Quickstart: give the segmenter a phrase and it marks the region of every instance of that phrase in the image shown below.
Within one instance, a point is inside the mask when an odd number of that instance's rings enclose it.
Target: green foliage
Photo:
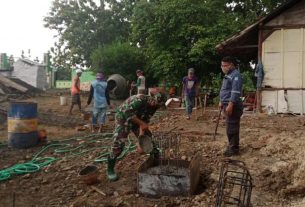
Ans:
[[[56,80],[71,80],[71,73],[67,70],[66,70],[63,68],[58,68],[56,72]]]
[[[237,30],[241,24],[234,20],[235,16],[225,12],[226,8],[225,1],[218,1],[210,0],[206,1],[196,0],[164,0],[162,1],[141,1],[136,4],[132,21],[132,39],[135,44],[139,44],[149,59],[149,63],[147,69],[156,78],[174,83],[181,82],[181,77],[187,74],[187,68],[192,67],[196,69],[197,76],[205,80],[210,79],[210,74],[219,72],[218,66],[219,60],[214,48],[222,40],[227,36]]]
[[[135,70],[144,69],[149,84],[153,85],[166,82],[166,85],[176,85],[181,83],[181,79],[187,72],[187,68],[192,67],[196,68],[196,74],[202,81],[204,85],[220,85],[215,81],[219,78],[221,71],[219,65],[221,60],[214,50],[217,44],[256,19],[266,14],[284,2],[284,0],[242,0],[238,1],[228,0],[106,0],[100,0],[98,4],[96,0],[54,0],[50,11],[45,19],[45,26],[58,32],[58,41],[51,50],[55,67],[68,69],[74,64],[79,64],[83,66],[92,67],[97,70],[101,64],[106,74],[119,73],[131,80],[135,79]],[[251,89],[250,85],[246,88]],[[246,73],[247,77],[251,75]]]
[[[208,88],[210,88],[220,91],[222,84],[222,79],[223,81],[222,74],[220,73],[215,75],[211,75],[212,77],[210,83],[208,84]]]
[[[111,74],[118,73],[124,76],[128,80],[134,80],[136,74],[136,70],[144,68],[145,62],[145,57],[141,53],[140,49],[131,45],[127,43],[115,42],[111,44],[103,47],[100,47],[93,52],[92,57],[91,55],[94,70],[97,71],[102,69],[107,75]]]
[[[243,72],[242,71],[243,83],[243,88],[244,92],[249,92],[254,91],[256,90],[255,86],[255,82],[254,84],[253,79],[254,71],[248,70]]]
[[[94,0],[80,0],[76,1],[58,0],[54,0],[50,11],[47,17],[45,17],[45,27],[56,30],[58,33],[59,40],[51,50],[55,57],[54,61],[58,66],[71,67],[72,64],[80,64],[83,66],[91,66],[91,60],[90,58],[93,51],[100,46],[106,45],[118,40],[124,41],[128,39],[130,31],[130,23],[127,19],[131,12],[132,8],[128,8],[134,3],[130,0],[118,1],[108,0],[110,1],[100,0],[100,5],[97,5]],[[106,9],[106,2],[110,7],[110,9]]]
[[[237,1],[231,0],[228,3],[229,8],[236,14],[239,19],[244,19],[243,21],[248,24],[254,21],[259,18],[264,16],[284,3],[288,1],[286,0],[241,0]]]
[[[244,93],[255,91],[255,84],[253,81],[253,75],[254,71],[252,70],[244,70],[241,74],[243,78],[243,89]],[[220,90],[222,85],[223,78],[221,73],[217,74],[212,74],[211,77],[210,81],[207,81],[206,84],[206,88],[210,89],[212,93],[219,93]],[[213,102],[215,105],[219,103],[219,96],[213,98]]]
[[[246,92],[255,91],[255,84],[253,81],[253,77],[254,71],[250,70],[246,70],[246,71],[241,72],[241,74],[243,78],[243,90]],[[210,75],[212,76],[211,81],[210,80],[206,86],[208,88],[213,89],[217,91],[219,91],[222,85],[222,79],[223,81],[222,74],[218,73],[220,74]]]

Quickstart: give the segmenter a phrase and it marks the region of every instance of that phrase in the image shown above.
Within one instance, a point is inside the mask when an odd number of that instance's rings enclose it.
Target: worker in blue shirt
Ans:
[[[92,123],[91,128],[92,132],[95,132],[95,125],[99,124],[99,131],[97,132],[101,133],[103,125],[105,125],[106,119],[106,115],[107,109],[110,105],[109,91],[107,82],[104,77],[104,75],[101,71],[96,74],[96,80],[92,81],[90,88],[90,93],[88,98],[87,105],[89,106],[93,98],[94,100],[94,105],[93,110]]]
[[[220,92],[220,100],[219,107],[224,110],[226,117],[226,131],[228,139],[229,144],[224,154],[224,155],[228,157],[239,154],[239,144],[240,118],[243,112],[243,107],[241,98],[242,94],[242,89],[243,81],[240,72],[236,69],[235,64],[235,60],[231,57],[224,57],[221,62],[221,68],[223,73],[225,74]]]

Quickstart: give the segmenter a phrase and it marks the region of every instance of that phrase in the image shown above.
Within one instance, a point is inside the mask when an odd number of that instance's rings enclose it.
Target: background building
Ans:
[[[220,44],[216,48],[220,55],[232,55],[245,60],[261,60],[263,64],[265,76],[262,84],[262,88],[257,91],[257,104],[258,108],[272,106],[277,113],[291,113],[305,114],[305,0],[291,0],[265,17],[246,28]]]

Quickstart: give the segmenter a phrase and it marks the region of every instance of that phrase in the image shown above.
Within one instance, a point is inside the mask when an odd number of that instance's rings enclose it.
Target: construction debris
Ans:
[[[16,99],[20,100],[29,98],[34,96],[42,92],[41,90],[34,87],[19,79],[15,78],[7,78],[0,74],[0,103],[5,102],[11,100],[16,100]]]
[[[8,78],[7,78],[0,74],[0,83],[7,87],[13,88],[24,93],[25,92],[29,91],[28,90],[27,88],[20,85],[16,83]]]
[[[106,194],[101,190],[94,186],[90,186],[91,189],[104,196],[106,196]]]
[[[171,98],[167,100],[165,104],[167,108],[180,108],[181,106],[181,99],[177,98]]]

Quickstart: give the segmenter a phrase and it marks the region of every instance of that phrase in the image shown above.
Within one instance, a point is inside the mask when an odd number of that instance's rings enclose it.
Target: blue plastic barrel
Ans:
[[[29,148],[35,146],[38,142],[38,135],[37,128],[38,124],[37,115],[37,103],[27,102],[11,102],[9,106],[8,115],[8,140],[9,146],[16,148]]]

